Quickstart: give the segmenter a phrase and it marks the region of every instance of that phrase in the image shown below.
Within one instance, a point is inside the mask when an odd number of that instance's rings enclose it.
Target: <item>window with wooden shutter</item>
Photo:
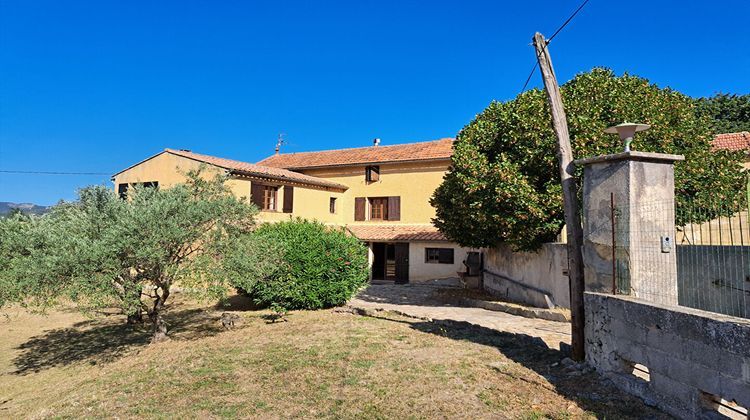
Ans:
[[[400,196],[393,196],[387,198],[387,220],[396,221],[400,221]]]
[[[251,185],[251,202],[257,206],[258,208],[262,210],[264,205],[264,186],[260,184],[253,182]]]
[[[354,221],[363,221],[367,218],[365,216],[366,214],[366,197],[355,197]]]
[[[268,186],[263,186],[263,205],[262,210],[274,211],[277,210],[277,195],[278,187]]]
[[[120,183],[122,184],[118,184],[118,194],[121,199],[127,199],[128,194],[129,184],[125,183]]]
[[[370,198],[370,209],[369,220],[388,220],[388,197],[378,197],[376,198]]]
[[[365,169],[365,174],[366,182],[375,182],[379,181],[380,166],[367,166]]]
[[[283,209],[283,213],[293,213],[293,204],[294,188],[291,186],[284,186]]]
[[[336,204],[337,198],[335,197],[330,197],[329,202],[329,211],[331,214],[335,214],[336,212]]]

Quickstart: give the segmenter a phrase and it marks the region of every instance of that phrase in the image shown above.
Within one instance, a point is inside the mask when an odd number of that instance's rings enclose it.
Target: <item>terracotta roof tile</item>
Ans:
[[[259,162],[260,165],[290,169],[299,169],[332,166],[341,166],[363,164],[422,160],[447,159],[452,156],[453,138],[445,138],[438,140],[415,143],[386,146],[378,146],[309,152],[294,153],[273,155]]]
[[[345,190],[349,187],[323,179],[306,175],[292,171],[244,162],[195,153],[183,150],[165,149],[166,152],[213,165],[226,169],[233,173],[270,178],[283,181],[298,182],[304,184]]]
[[[750,132],[744,131],[742,132],[717,134],[712,141],[712,145],[715,150],[722,150],[739,151],[741,150],[750,151]]]
[[[351,233],[359,239],[365,241],[447,241],[447,238],[433,226],[419,225],[348,225],[347,228]]]

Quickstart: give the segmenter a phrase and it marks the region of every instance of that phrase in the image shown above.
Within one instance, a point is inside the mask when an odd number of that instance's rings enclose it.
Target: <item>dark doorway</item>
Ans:
[[[394,243],[395,269],[395,282],[401,284],[409,282],[409,243]]]
[[[385,267],[386,245],[385,243],[372,243],[373,258],[372,271],[372,280],[385,280]]]
[[[408,266],[409,243],[372,243],[373,260],[372,269],[372,279],[382,281],[382,280],[393,281],[397,283],[408,283]]]

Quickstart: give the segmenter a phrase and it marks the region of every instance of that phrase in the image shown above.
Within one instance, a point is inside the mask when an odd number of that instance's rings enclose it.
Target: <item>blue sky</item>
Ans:
[[[550,35],[579,4],[578,0],[523,2],[482,1],[440,2],[377,1],[315,2],[267,1],[0,1],[0,170],[115,172],[168,146],[254,162],[272,153],[278,133],[287,133],[286,152],[365,146],[378,136],[384,145],[453,136],[492,100],[507,100],[517,95],[535,60],[530,40],[535,30]],[[696,97],[718,92],[750,93],[750,33],[747,29],[748,1],[619,1],[593,0],[549,46],[560,82],[598,65],[612,67],[618,74],[627,71]],[[0,175],[0,201],[47,203],[74,198],[76,189],[89,184],[109,184],[109,176]],[[542,84],[537,72],[531,86]]]

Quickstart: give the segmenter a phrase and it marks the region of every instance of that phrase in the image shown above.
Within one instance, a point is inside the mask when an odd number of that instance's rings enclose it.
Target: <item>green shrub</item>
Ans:
[[[317,222],[298,219],[290,221],[263,225],[255,233],[258,237],[276,244],[281,254],[279,267],[265,280],[257,282],[249,292],[257,304],[280,306],[290,309],[318,309],[342,305],[368,282],[368,266],[367,249],[361,242],[341,228],[329,227]]]

